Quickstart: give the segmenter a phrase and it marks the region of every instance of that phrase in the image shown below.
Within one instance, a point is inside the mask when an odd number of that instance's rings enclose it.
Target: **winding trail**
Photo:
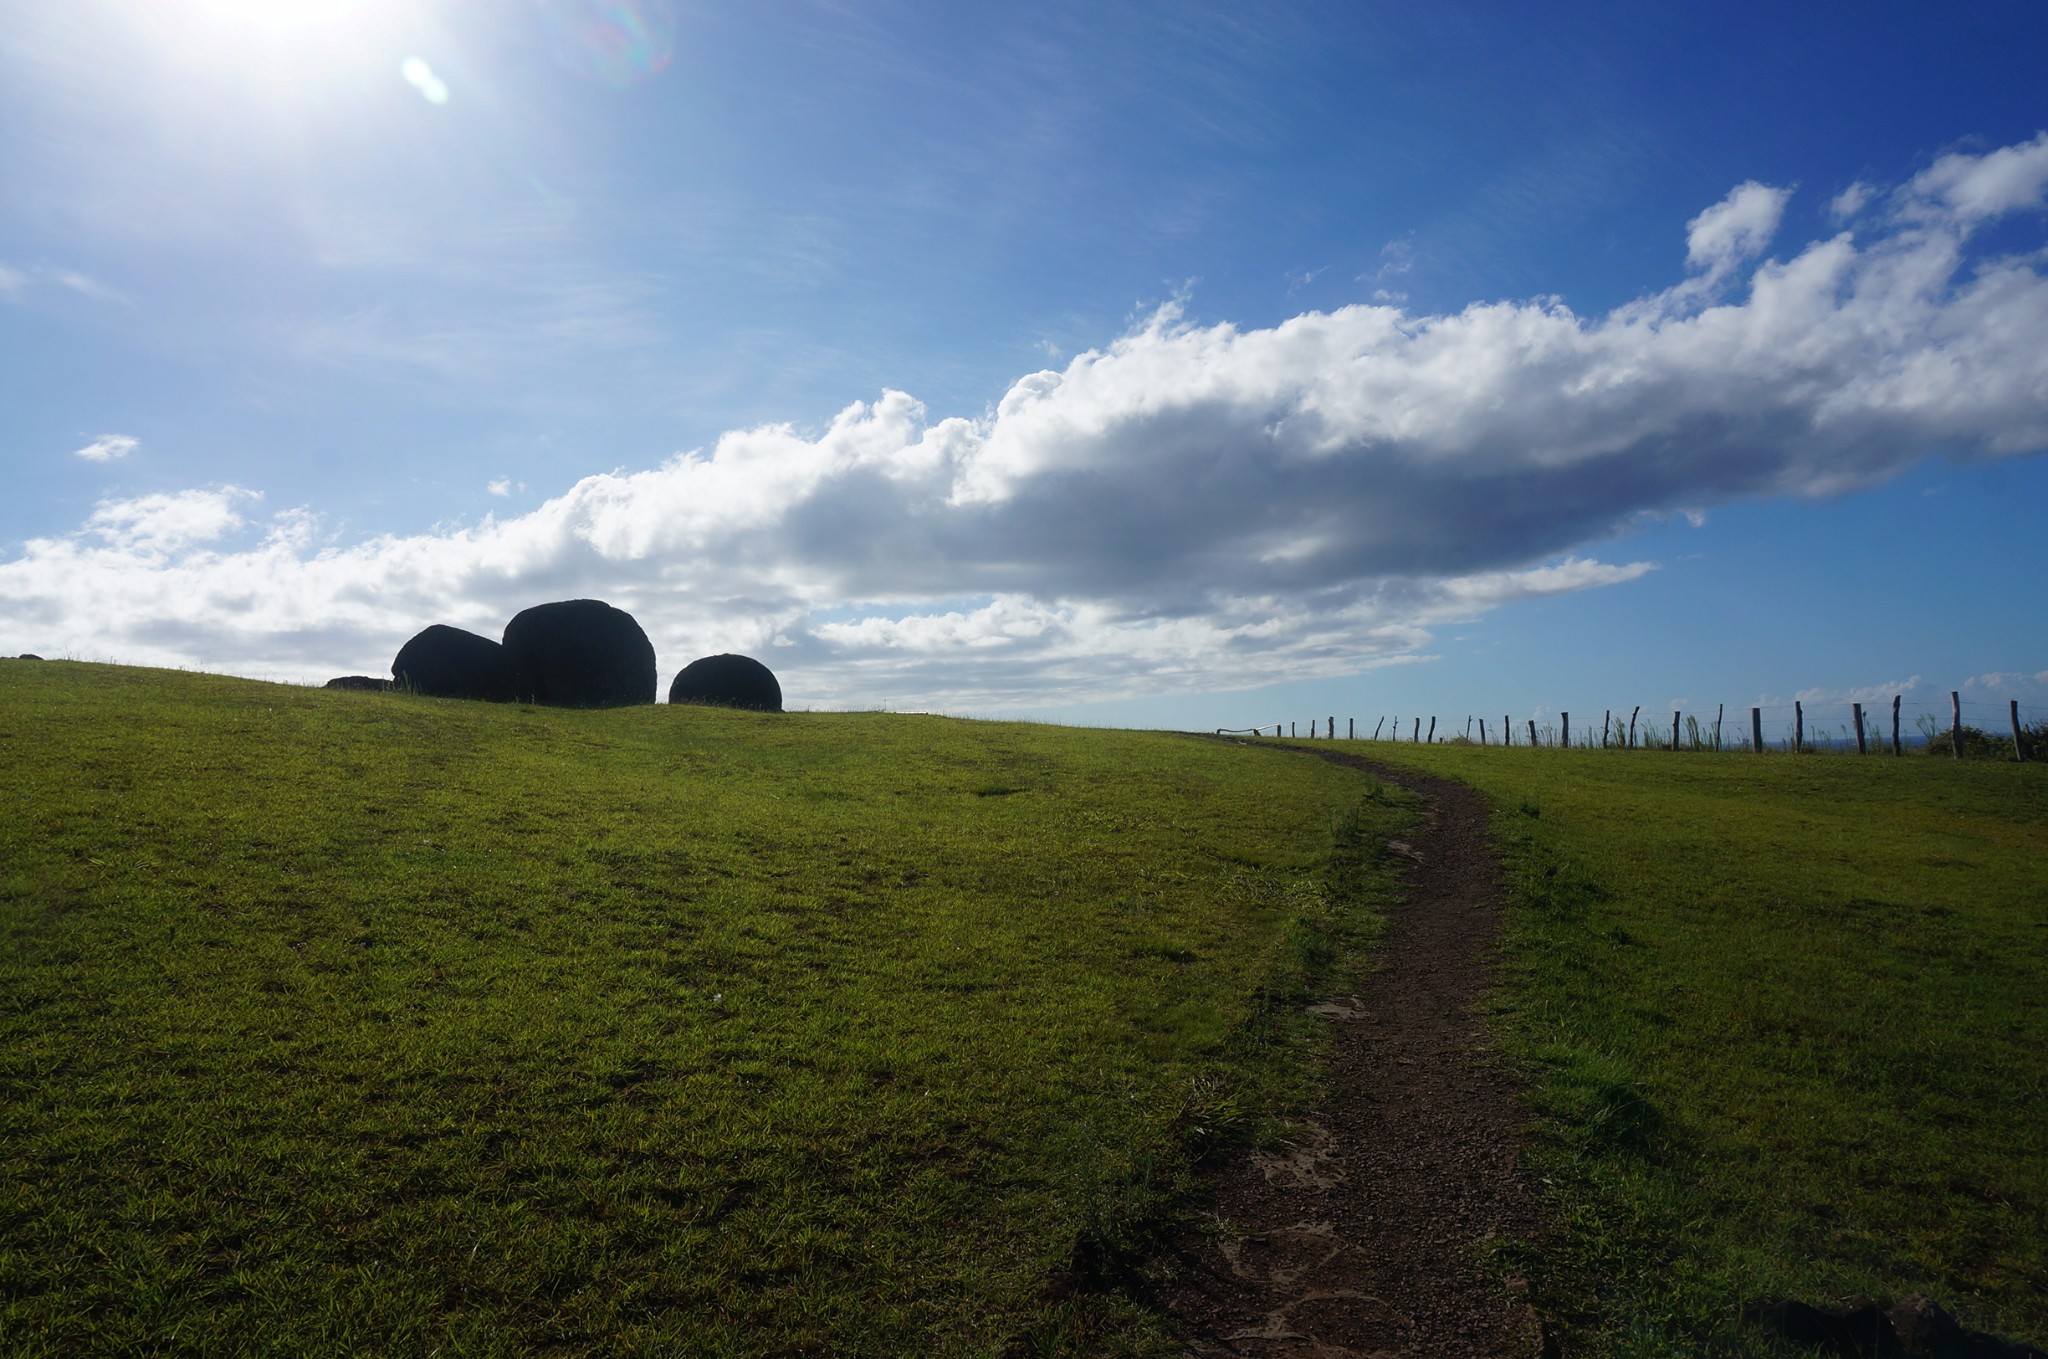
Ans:
[[[1250,1152],[1219,1165],[1208,1184],[1219,1229],[1183,1240],[1177,1283],[1164,1294],[1194,1356],[1255,1356],[1259,1359],[1532,1358],[1543,1350],[1540,1327],[1514,1282],[1487,1271],[1484,1256],[1489,1241],[1528,1238],[1535,1217],[1532,1199],[1516,1173],[1519,1126],[1526,1120],[1513,1083],[1488,1054],[1489,1033],[1473,1009],[1487,983],[1489,954],[1498,929],[1497,868],[1487,841],[1488,807],[1466,786],[1336,752],[1315,752],[1422,796],[1425,819],[1408,841],[1389,846],[1408,861],[1406,900],[1395,906],[1364,995],[1333,998],[1312,1008],[1336,1027],[1332,1093],[1285,1154]]]

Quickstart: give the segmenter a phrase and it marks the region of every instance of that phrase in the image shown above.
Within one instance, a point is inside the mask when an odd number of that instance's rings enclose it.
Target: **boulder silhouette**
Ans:
[[[583,599],[543,604],[520,612],[506,625],[503,644],[517,694],[522,698],[558,707],[610,707],[655,703],[656,678],[655,655],[651,642],[631,615],[600,601]]]
[[[503,648],[495,641],[451,626],[431,625],[408,641],[391,664],[396,686],[421,695],[505,702],[514,699],[513,671]]]
[[[668,699],[671,704],[703,704],[778,713],[782,711],[782,694],[776,677],[765,665],[749,657],[733,654],[719,654],[694,661],[677,674],[671,686]]]
[[[382,691],[394,688],[394,682],[389,679],[358,675],[349,675],[330,679],[323,687],[332,690]]]

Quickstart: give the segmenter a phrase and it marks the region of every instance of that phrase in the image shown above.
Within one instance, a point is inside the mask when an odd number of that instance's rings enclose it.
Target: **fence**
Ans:
[[[1519,725],[1505,714],[1498,728],[1490,730],[1488,718],[1468,714],[1462,734],[1438,735],[1439,717],[1407,716],[1381,716],[1362,738],[1358,718],[1346,718],[1344,739],[1412,743],[1458,743],[1694,752],[1809,753],[1828,751],[1903,755],[1907,749],[1946,745],[1954,757],[1980,753],[2022,760],[2048,758],[2048,708],[2017,702],[1966,702],[1953,690],[1941,709],[1921,704],[1905,705],[1903,693],[1870,711],[1860,702],[1751,706],[1745,730],[1729,727],[1726,705],[1718,705],[1710,719],[1705,712],[1672,711],[1667,727],[1660,711],[1645,722],[1642,707],[1604,710],[1597,730],[1582,720],[1575,740],[1570,711],[1560,711],[1554,723],[1546,717],[1529,717]],[[1308,720],[1306,738],[1338,740],[1336,716]],[[1272,736],[1301,738],[1298,723],[1273,723]],[[1266,736],[1266,728],[1216,729],[1218,735]]]

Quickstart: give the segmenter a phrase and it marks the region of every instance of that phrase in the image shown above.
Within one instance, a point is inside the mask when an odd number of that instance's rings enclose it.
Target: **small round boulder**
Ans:
[[[425,629],[403,645],[392,665],[395,687],[426,696],[508,702],[514,698],[513,673],[503,648],[496,641],[449,626],[436,624]]]
[[[523,699],[555,706],[601,708],[654,703],[657,680],[655,654],[651,642],[632,616],[601,601],[584,599],[543,604],[520,612],[505,627],[503,646],[512,669],[515,692]]]
[[[719,654],[694,661],[677,674],[671,686],[668,699],[671,704],[700,704],[778,713],[782,711],[782,695],[778,681],[765,665],[747,656],[732,654]]]
[[[385,691],[394,688],[394,682],[389,679],[358,675],[350,675],[331,678],[323,687],[329,690],[372,691]]]

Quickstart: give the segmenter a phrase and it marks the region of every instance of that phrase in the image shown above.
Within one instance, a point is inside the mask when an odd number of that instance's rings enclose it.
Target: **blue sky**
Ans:
[[[382,670],[407,635],[437,621],[495,635],[513,611],[551,598],[601,596],[641,618],[668,673],[717,650],[761,656],[796,706],[908,708],[1190,728],[1351,716],[1772,707],[1906,693],[1910,711],[1961,689],[1988,726],[2014,697],[2047,714],[2048,497],[2048,102],[2040,93],[2048,14],[2040,5],[1576,6],[1564,17],[1518,5],[670,4],[655,0],[19,0],[0,35],[0,648],[303,680]]]

